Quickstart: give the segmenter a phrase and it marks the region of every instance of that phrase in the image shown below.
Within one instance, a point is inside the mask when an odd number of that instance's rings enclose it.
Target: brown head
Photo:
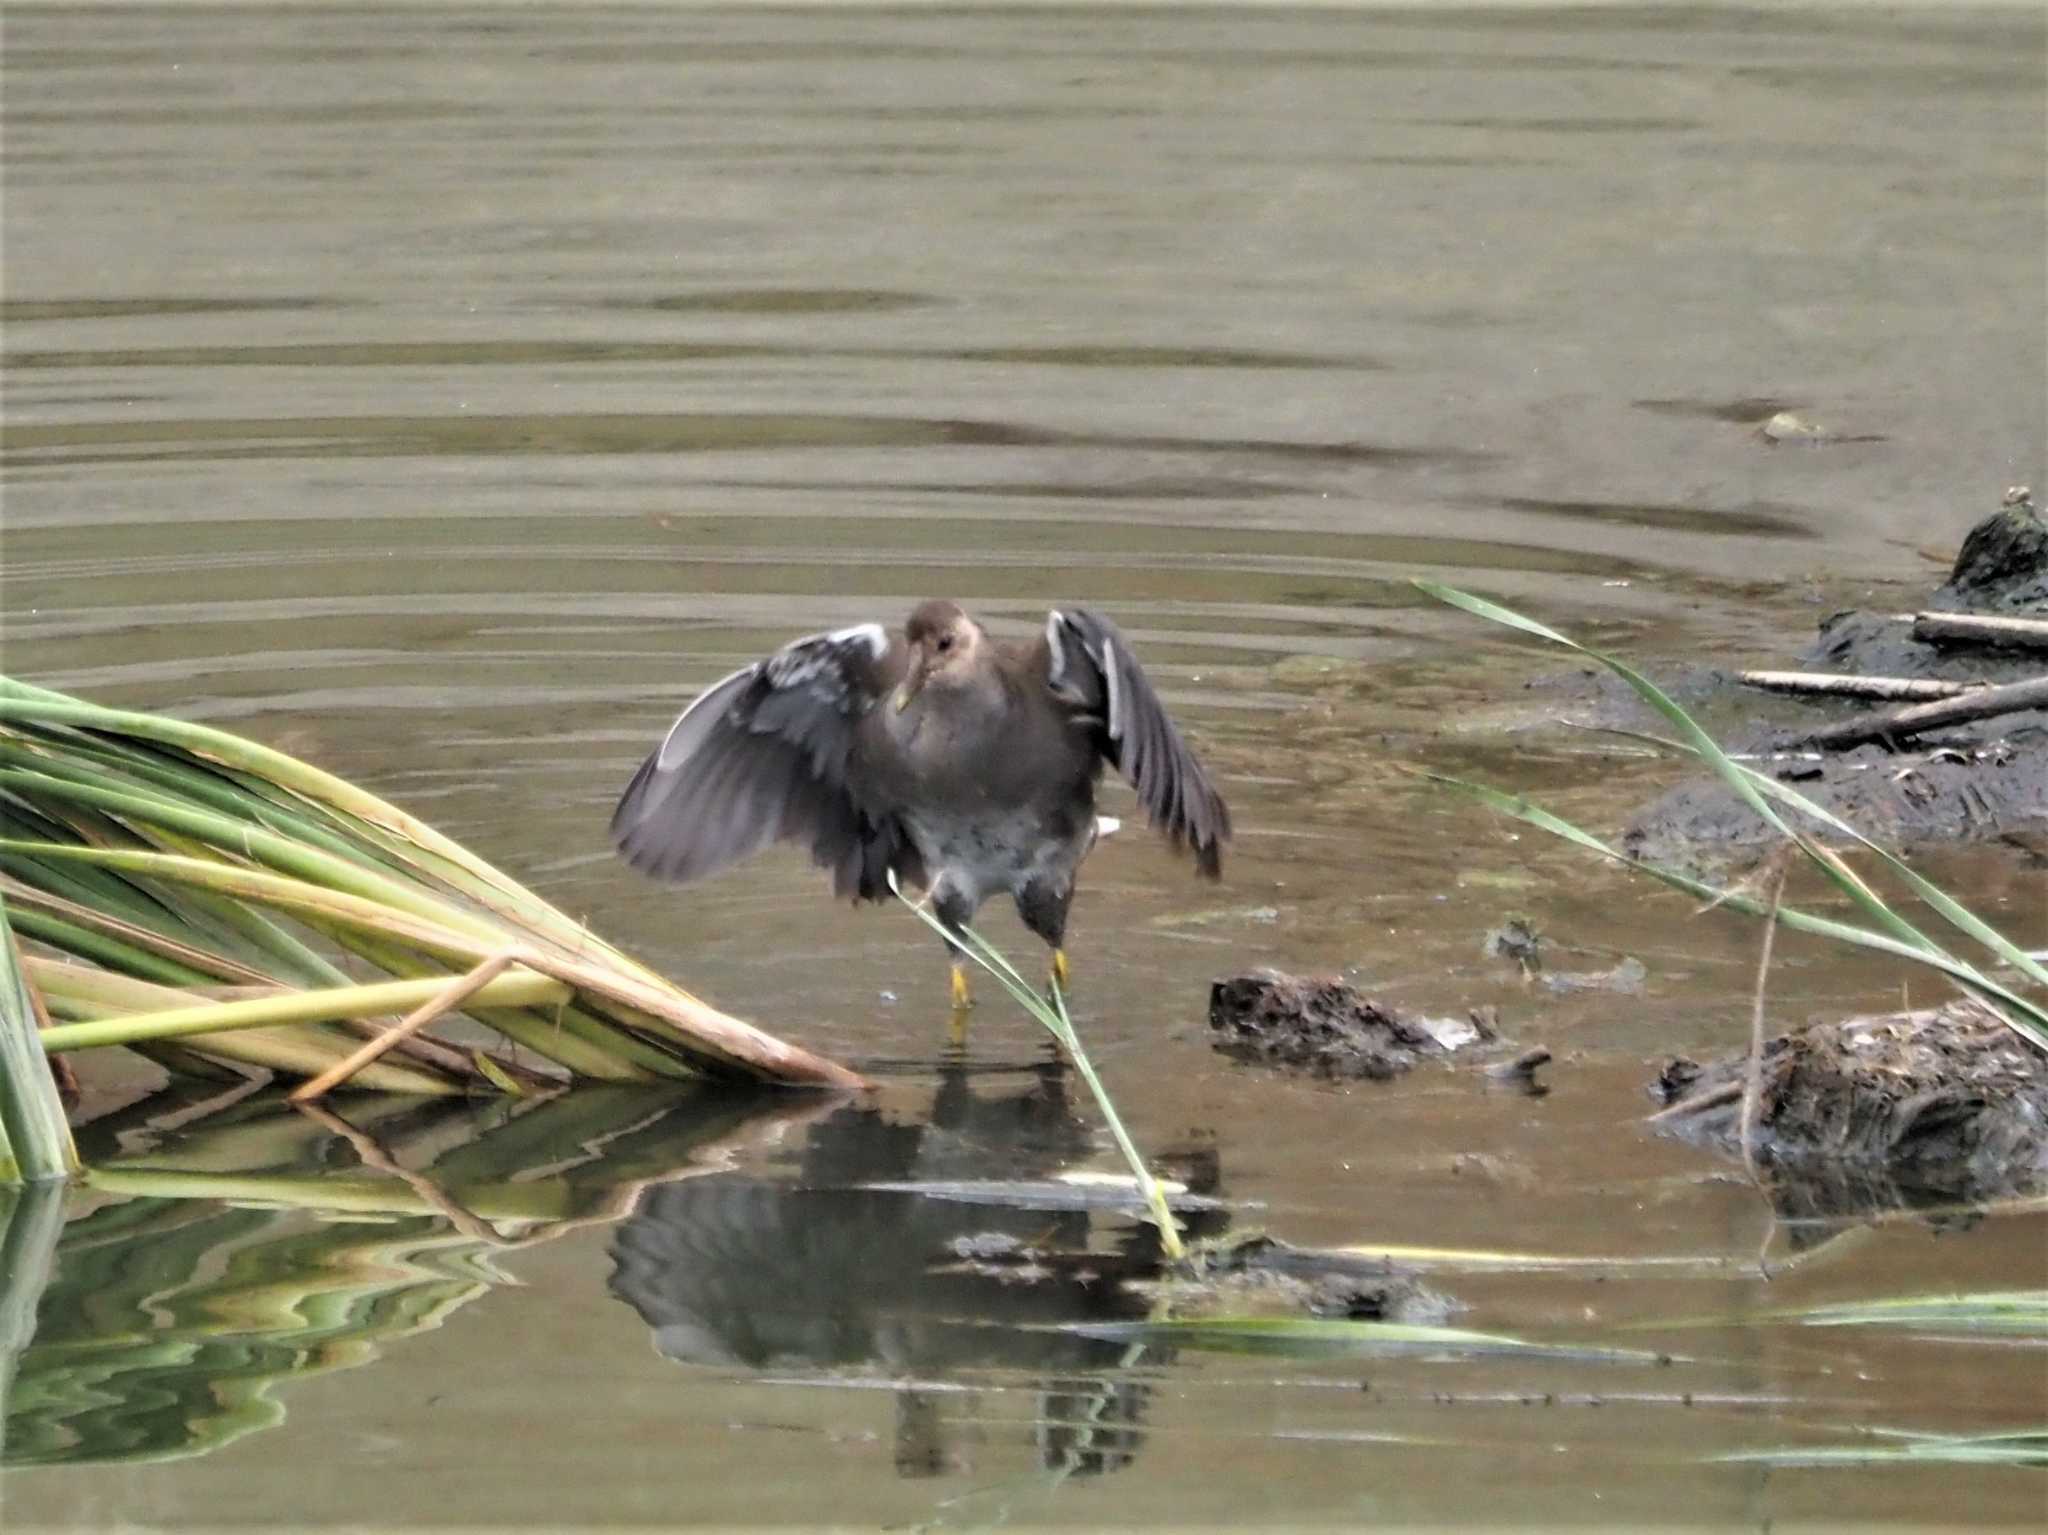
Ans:
[[[919,605],[908,617],[904,631],[911,653],[908,675],[895,696],[895,708],[902,711],[926,685],[961,686],[979,663],[988,639],[981,627],[954,602],[933,599]]]

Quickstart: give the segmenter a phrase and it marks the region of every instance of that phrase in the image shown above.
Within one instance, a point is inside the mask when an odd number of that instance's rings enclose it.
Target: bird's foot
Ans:
[[[1070,977],[1070,968],[1064,948],[1055,948],[1052,953],[1049,980],[1049,989],[1065,992],[1069,989]]]
[[[949,1020],[949,1044],[956,1052],[965,1048],[970,1013],[973,1004],[968,977],[964,966],[956,961],[951,968],[951,1012]]]

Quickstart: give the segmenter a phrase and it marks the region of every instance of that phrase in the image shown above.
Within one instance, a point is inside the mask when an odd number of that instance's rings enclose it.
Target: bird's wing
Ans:
[[[1192,846],[1201,873],[1213,878],[1220,874],[1221,846],[1232,834],[1228,809],[1179,733],[1120,632],[1108,619],[1084,609],[1050,612],[1044,633],[1046,679],[1058,699],[1097,727],[1099,752],[1131,782],[1153,825],[1179,844]]]
[[[913,883],[922,875],[906,867],[900,826],[863,806],[848,773],[858,723],[904,667],[881,625],[867,624],[801,639],[715,683],[687,707],[629,783],[611,819],[612,840],[629,864],[659,878],[681,883],[705,877],[781,839],[809,841],[815,861],[832,869],[839,894],[879,899],[892,863]]]

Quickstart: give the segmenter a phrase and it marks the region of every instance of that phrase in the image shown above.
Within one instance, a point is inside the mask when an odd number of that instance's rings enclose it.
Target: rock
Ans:
[[[1823,427],[1789,410],[1774,413],[1758,427],[1758,432],[1767,441],[1772,443],[1825,441],[1832,435]]]
[[[1388,1079],[1402,1074],[1426,1057],[1443,1058],[1459,1050],[1499,1039],[1491,1019],[1476,1011],[1468,1020],[1427,1018],[1386,1008],[1336,978],[1297,977],[1268,969],[1213,982],[1209,1017],[1213,1048],[1234,1058],[1304,1070],[1327,1079]]]
[[[1966,536],[1947,582],[1933,594],[1930,605],[1945,609],[2022,614],[2048,613],[2048,524],[2033,505],[2027,487],[2013,487],[2002,507],[1976,524]]]

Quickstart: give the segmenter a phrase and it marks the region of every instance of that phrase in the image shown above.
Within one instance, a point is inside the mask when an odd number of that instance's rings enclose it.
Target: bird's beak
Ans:
[[[914,657],[909,675],[897,691],[895,697],[895,707],[898,713],[906,710],[925,684],[928,668],[928,658],[920,650]]]

